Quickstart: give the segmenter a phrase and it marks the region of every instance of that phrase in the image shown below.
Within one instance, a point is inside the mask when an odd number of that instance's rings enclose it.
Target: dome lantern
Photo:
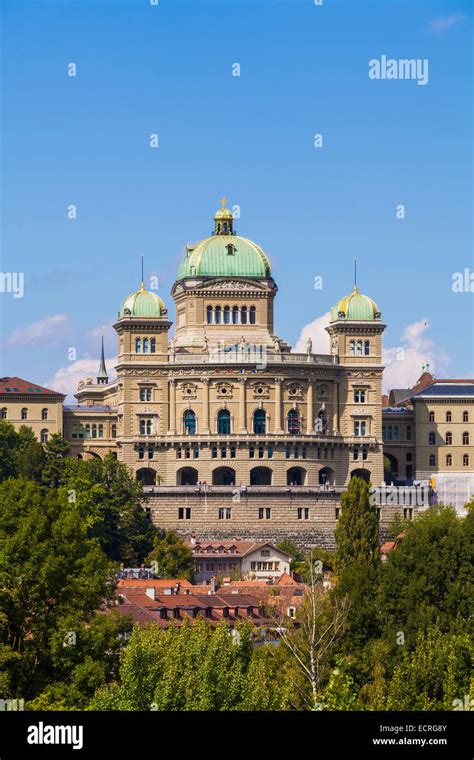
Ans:
[[[233,235],[233,215],[231,211],[225,207],[228,200],[224,197],[221,200],[221,208],[215,213],[214,218],[215,226],[213,235]]]

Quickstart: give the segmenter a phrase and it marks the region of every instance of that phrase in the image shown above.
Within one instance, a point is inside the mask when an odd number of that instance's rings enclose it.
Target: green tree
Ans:
[[[351,479],[347,491],[342,494],[341,501],[341,510],[335,531],[336,555],[336,568],[339,575],[346,568],[355,563],[362,563],[376,567],[379,562],[379,528],[376,507],[371,503],[370,492],[370,486],[363,479],[355,477]]]
[[[135,626],[130,640],[121,657],[119,681],[111,686],[99,689],[91,704],[91,710],[200,710],[211,711],[284,709],[286,688],[272,677],[271,666],[264,653],[254,650],[252,644],[252,626],[247,622],[237,625],[233,634],[223,622],[214,627],[203,618],[191,623],[187,620],[179,627],[173,625],[165,631],[152,623],[142,629]]]
[[[136,566],[141,564],[152,549],[154,540],[158,532],[148,517],[143,507],[145,498],[142,487],[133,477],[127,466],[109,455],[102,460],[97,458],[88,461],[68,459],[61,476],[61,481],[69,499],[73,500],[89,530],[89,535],[98,539],[101,547],[110,559],[122,562],[128,566]]]
[[[18,435],[11,423],[5,420],[0,420],[0,481],[4,480],[7,478],[16,476],[17,472],[16,459],[16,451],[18,444]]]
[[[380,565],[378,540],[379,530],[376,508],[371,504],[369,484],[359,478],[352,478],[346,492],[342,494],[341,503],[342,507],[335,533],[336,550],[335,557],[337,576],[337,584],[333,594],[337,597],[348,597],[350,604],[348,615],[348,629],[344,644],[344,651],[349,652],[355,649],[361,649],[370,638],[378,635],[377,594]]]
[[[175,531],[169,530],[164,537],[158,535],[153,549],[148,556],[147,561],[152,563],[155,568],[155,576],[162,578],[178,578],[191,580],[194,568],[194,558],[191,550],[185,542],[179,537]]]
[[[458,699],[462,705],[466,697],[473,693],[474,682],[473,673],[474,645],[469,634],[443,633],[435,625],[425,631],[419,631],[414,651],[404,650],[390,682],[385,702],[385,709],[401,711],[412,710],[428,711],[435,710],[453,710]]]
[[[413,647],[420,632],[437,622],[442,632],[453,631],[459,632],[472,630],[472,601],[474,597],[472,569],[474,556],[474,514],[470,509],[465,519],[459,519],[453,509],[439,506],[433,506],[414,520],[396,550],[389,553],[388,558],[381,569],[379,608],[386,635],[394,644],[399,632],[403,633],[405,641],[409,648]]]
[[[60,433],[53,433],[47,442],[44,447],[44,454],[45,458],[42,473],[42,481],[43,485],[50,488],[58,486],[61,482],[65,466],[66,459],[69,453],[70,448],[67,442]]]
[[[33,480],[40,483],[45,460],[45,455],[43,447],[37,439],[32,429],[26,426],[21,426],[18,432],[18,444],[15,453],[16,470],[18,477]]]
[[[112,676],[121,642],[119,636],[130,624],[125,617],[99,615],[95,612],[113,597],[115,583],[114,574],[115,566],[107,560],[96,539],[88,538],[87,529],[75,506],[54,489],[45,490],[31,481],[10,479],[0,485],[0,643],[20,659],[6,665],[15,667],[15,678],[10,681],[18,698],[33,699],[56,683],[68,683],[79,666],[84,667],[87,657],[104,666],[104,676]]]

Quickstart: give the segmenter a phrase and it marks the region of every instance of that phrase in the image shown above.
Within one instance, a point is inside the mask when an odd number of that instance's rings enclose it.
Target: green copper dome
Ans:
[[[127,317],[150,318],[160,318],[167,313],[164,303],[160,297],[155,293],[145,290],[142,282],[141,288],[126,297],[122,303],[119,312],[119,318]]]
[[[178,280],[188,277],[208,276],[213,277],[226,277],[230,276],[267,278],[271,276],[271,270],[269,261],[263,250],[259,246],[247,239],[236,235],[233,228],[233,213],[225,207],[226,200],[224,197],[221,201],[222,207],[214,214],[214,234],[200,242],[195,247],[187,246],[185,254],[180,264],[177,277]]]
[[[179,267],[177,279],[196,276],[218,276],[257,277],[264,278],[271,277],[270,263],[262,249],[251,241],[239,236],[218,234],[210,237],[198,243],[194,248],[188,247]]]
[[[375,302],[369,297],[359,293],[355,286],[353,293],[339,300],[337,304],[331,308],[330,322],[340,319],[355,320],[372,320],[380,318],[380,312]]]

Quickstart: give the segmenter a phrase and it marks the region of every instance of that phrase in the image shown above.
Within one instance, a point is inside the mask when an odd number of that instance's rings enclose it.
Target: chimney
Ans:
[[[197,545],[196,544],[196,537],[194,531],[192,534],[191,532],[190,543],[193,546]]]
[[[146,595],[152,599],[153,600],[157,599],[156,598],[156,590],[154,586],[150,586],[146,588]]]

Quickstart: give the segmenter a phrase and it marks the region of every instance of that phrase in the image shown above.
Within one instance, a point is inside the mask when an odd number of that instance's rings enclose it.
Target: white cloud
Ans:
[[[25,326],[16,328],[11,332],[6,341],[7,346],[31,346],[38,342],[50,345],[59,341],[71,332],[71,326],[68,317],[62,313],[57,315],[49,316]]]
[[[466,14],[461,12],[457,12],[449,15],[435,20],[430,23],[428,28],[430,32],[438,33],[443,31],[457,24],[466,20],[467,18]]]
[[[312,341],[312,352],[318,354],[330,354],[330,341],[329,336],[324,328],[329,325],[330,317],[330,311],[317,318],[303,327],[294,349],[295,353],[305,353],[307,349],[307,341],[310,337]]]
[[[92,377],[95,384],[100,359],[85,358],[70,363],[68,366],[58,369],[54,376],[44,384],[47,387],[65,394],[69,398],[66,398],[65,403],[77,403],[73,397],[78,387],[79,380],[86,380],[87,377]],[[114,367],[116,363],[116,357],[106,359],[106,365],[109,377],[109,382],[115,379],[116,375]]]
[[[435,342],[426,336],[426,332],[430,327],[430,323],[426,318],[408,325],[402,334],[399,347],[383,348],[383,362],[385,366],[383,381],[384,392],[397,388],[411,388],[422,373],[422,364],[429,363],[429,371],[434,375],[445,374],[450,364],[450,358],[443,349],[438,346]]]

